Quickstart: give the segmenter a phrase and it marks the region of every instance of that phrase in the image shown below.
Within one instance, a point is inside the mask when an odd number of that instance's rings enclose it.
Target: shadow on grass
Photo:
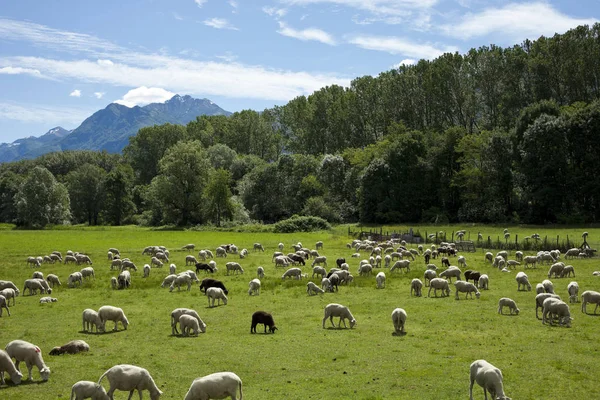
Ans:
[[[350,329],[352,328],[346,327],[348,328],[344,327],[326,327],[327,330],[334,330],[339,331],[337,330],[341,331]]]
[[[108,330],[110,331],[100,332],[82,331],[77,332],[84,335],[96,336],[94,335],[97,335],[116,334],[117,333],[127,331],[125,330],[118,330],[116,331],[112,330]]]
[[[591,314],[586,312],[584,314],[588,316],[595,317],[600,317],[600,314],[592,313]]]
[[[519,315],[517,314],[502,314],[504,313],[500,314],[501,316],[508,317],[516,317]]]
[[[395,336],[402,337],[407,335],[407,332],[392,332],[392,336]]]

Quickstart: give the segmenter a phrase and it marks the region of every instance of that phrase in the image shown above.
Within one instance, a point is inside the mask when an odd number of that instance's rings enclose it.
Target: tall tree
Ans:
[[[231,173],[229,171],[222,169],[212,170],[204,195],[206,199],[205,206],[207,216],[211,216],[216,225],[220,227],[222,219],[231,218],[234,207],[231,199],[232,195],[230,188]]]
[[[133,201],[133,187],[134,175],[133,170],[129,164],[121,163],[114,167],[111,172],[107,175],[105,183],[105,191],[106,195],[104,213],[106,220],[111,224],[119,226],[128,218],[132,215],[135,210],[135,205]]]
[[[99,216],[103,206],[105,192],[104,188],[106,176],[106,172],[102,168],[89,164],[85,164],[77,169],[69,173],[66,177],[67,186],[71,203],[72,214],[77,222],[82,222],[87,221],[88,225],[97,225]]]

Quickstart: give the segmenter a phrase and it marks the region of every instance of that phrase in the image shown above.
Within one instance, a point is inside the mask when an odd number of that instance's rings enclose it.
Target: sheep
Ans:
[[[546,280],[542,281],[542,286],[543,286],[546,293],[554,293],[553,283],[549,280]]]
[[[326,278],[323,278],[321,282],[321,286],[322,290],[327,291],[332,291],[331,287],[332,287],[330,279],[325,277]]]
[[[292,260],[285,256],[281,255],[282,256],[276,256],[274,259],[276,269],[278,267],[285,267],[289,266],[292,262]]]
[[[80,352],[85,352],[89,351],[90,347],[85,341],[81,340],[72,340],[62,346],[54,347],[49,353],[49,355],[53,355],[72,354],[76,354]]]
[[[229,262],[227,263],[226,264],[227,274],[228,276],[231,270],[237,274],[240,273],[242,273],[243,275],[244,271],[240,264],[236,262]]]
[[[83,277],[81,273],[77,271],[69,275],[67,283],[67,286],[71,288],[74,287],[77,282],[78,282],[81,287],[83,281]]]
[[[118,289],[118,281],[117,277],[112,276],[110,280],[111,286],[111,288],[115,290]]]
[[[360,276],[364,276],[371,275],[372,271],[372,266],[369,264],[364,264],[359,266],[358,272]]]
[[[523,260],[523,256],[524,256],[522,251],[516,251],[515,253],[515,257],[517,261],[522,262]]]
[[[182,285],[187,285],[187,291],[191,291],[192,280],[189,275],[185,273],[180,273],[182,274],[177,275],[175,279],[172,282],[170,286],[169,291],[171,292],[173,291],[176,286],[179,292]]]
[[[535,299],[536,303],[536,317],[537,319],[541,319],[538,314],[538,309],[542,309],[543,311],[543,303],[546,299],[551,297],[560,300],[560,296],[556,295],[557,294],[544,293],[540,293],[538,294],[537,294]]]
[[[430,297],[431,288],[432,289],[434,289],[434,296],[437,297],[437,289],[441,289],[442,293],[442,297],[445,297],[450,295],[450,291],[448,282],[444,279],[440,278],[435,278],[430,281],[429,291],[428,292],[428,297]]]
[[[85,309],[82,314],[82,326],[83,324],[82,331],[85,332],[92,332],[94,327],[96,328],[96,332],[104,332],[104,328],[103,323],[99,315],[95,310],[91,309]]]
[[[326,276],[327,274],[327,272],[324,267],[318,266],[314,266],[313,268],[313,272],[312,277],[314,278],[315,275],[319,276],[320,274],[321,278],[322,278]]]
[[[461,266],[466,268],[467,267],[466,258],[462,255],[457,258],[457,263]]]
[[[209,307],[214,307],[215,298],[217,302],[219,306],[222,299],[225,306],[226,304],[227,306],[227,301],[228,299],[224,292],[221,288],[215,287],[211,287],[207,289],[206,290],[206,294],[208,299]],[[211,299],[212,301],[212,306],[211,303]]]
[[[509,307],[511,316],[514,312],[514,314],[518,315],[520,311],[517,307],[515,301],[509,298],[504,297],[500,299],[499,298],[498,308],[498,312],[499,314],[503,314],[502,309],[503,311],[503,307]]]
[[[56,298],[54,298],[46,296],[47,297],[44,297],[40,298],[39,303],[43,304],[56,302],[59,300]]]
[[[8,316],[11,316],[10,311],[8,307],[8,303],[6,298],[2,295],[0,295],[0,318],[2,315],[2,310],[3,308],[7,310]]]
[[[410,270],[410,260],[398,260],[400,261],[396,261],[392,267],[390,268],[390,272],[391,272],[397,269],[399,270],[403,269],[407,272],[411,271]]]
[[[567,289],[567,290],[569,294],[569,302],[572,303],[576,303],[578,302],[578,298],[579,286],[577,282],[573,281],[568,284]]]
[[[31,265],[34,269],[34,267],[39,267],[41,266],[41,262],[35,257],[31,257],[31,256],[27,258],[27,265]]]
[[[228,294],[228,290],[227,290],[222,282],[218,280],[211,278],[204,278],[199,286],[201,292],[203,288],[206,291],[208,288],[213,287],[221,288],[226,295]]]
[[[436,271],[427,269],[424,273],[424,276],[425,286],[429,286],[428,283],[433,279],[437,277],[437,275]]]
[[[333,321],[333,317],[340,317],[340,320],[338,324],[338,328],[340,328],[343,321],[344,327],[347,328],[345,321],[345,318],[349,320],[351,330],[356,325],[356,321],[348,308],[348,307],[335,303],[330,303],[325,307],[324,312],[324,317],[322,323],[323,328],[325,328],[325,321],[329,318],[333,327],[335,327]]]
[[[61,283],[57,275],[53,274],[48,274],[46,278],[46,280],[49,284],[52,288],[53,287],[56,285],[61,286]]]
[[[111,270],[116,269],[121,270],[122,265],[123,261],[120,259],[113,259],[111,262]]]
[[[121,308],[110,306],[103,306],[98,309],[98,314],[100,318],[102,326],[102,330],[106,331],[105,330],[106,326],[106,321],[110,320],[115,322],[114,329],[112,330],[116,332],[118,328],[118,322],[121,322],[126,331],[129,324],[129,322]]]
[[[241,400],[243,396],[242,389],[242,381],[237,375],[232,372],[218,372],[206,376],[195,379],[189,389],[184,398],[184,400],[198,400],[219,399],[223,399],[230,396],[232,400],[236,400],[237,396],[236,394],[239,387],[240,399]]]
[[[379,272],[376,276],[377,289],[383,289],[385,286],[386,277],[384,272]]]
[[[538,257],[534,256],[525,256],[523,260],[525,264],[524,268],[527,269],[529,265],[532,265],[532,268],[535,268],[538,260]]]
[[[18,372],[20,361],[24,361],[28,369],[28,380],[32,381],[32,369],[34,365],[38,368],[42,381],[48,381],[51,372],[44,362],[42,357],[42,353],[39,347],[31,343],[21,340],[13,340],[6,345],[5,350],[10,358],[15,358],[15,367]]]
[[[280,251],[283,251],[284,248],[284,244],[280,242],[278,245],[278,247]]]
[[[150,374],[146,369],[132,365],[123,364],[116,365],[107,370],[98,380],[98,385],[106,375],[110,385],[109,391],[107,393],[110,399],[113,400],[113,394],[115,390],[128,391],[130,392],[129,400],[132,396],[135,389],[138,391],[140,399],[142,399],[142,390],[149,390],[151,400],[158,400],[163,393],[156,385]]]
[[[178,276],[180,275],[184,275],[184,274],[189,276],[191,280],[195,282],[199,282],[199,280],[197,276],[195,271],[189,270],[185,271],[184,271],[178,274]]]
[[[260,294],[260,290],[261,284],[260,280],[255,278],[249,282],[249,287],[248,294],[251,295],[253,294],[258,295]]]
[[[154,257],[159,260],[163,262],[169,262],[169,259],[167,253],[160,251],[161,252],[157,252]]]
[[[422,290],[423,284],[421,280],[417,278],[416,278],[411,281],[411,296],[413,295],[413,291],[415,296],[420,297],[422,296]]]
[[[473,387],[475,382],[483,388],[485,399],[487,400],[487,392],[489,392],[493,400],[510,400],[510,398],[505,395],[503,387],[503,377],[500,370],[488,362],[481,359],[473,362],[470,366],[470,400],[473,400]]]
[[[74,257],[76,257],[76,264],[78,265],[83,264],[87,264],[92,265],[92,261],[91,261],[90,257],[84,254],[78,254]]]
[[[549,322],[552,326],[555,318],[557,318],[559,325],[564,325],[570,328],[571,320],[569,306],[565,302],[552,298],[544,300],[543,307],[543,312],[542,321],[544,325],[550,314]]]
[[[565,266],[566,265],[562,262],[558,262],[550,266],[548,273],[548,278],[551,278],[553,274],[555,278],[559,278]]]
[[[264,272],[264,268],[262,266],[258,266],[260,267],[257,267],[257,277],[260,279],[264,278],[265,274]]]
[[[185,250],[192,251],[195,249],[195,245],[190,243],[191,244],[187,244],[182,247],[181,250]]]
[[[194,265],[198,263],[197,259],[192,255],[187,255],[185,259],[186,266],[190,265]]]
[[[525,290],[527,287],[527,291],[531,291],[532,286],[531,285],[528,280],[528,276],[523,272],[521,271],[519,272],[518,272],[515,278],[518,284],[518,291]],[[523,289],[520,288],[523,287]]]
[[[311,281],[310,280],[307,284],[307,291],[308,295],[321,294],[325,293],[324,292],[324,290],[320,288],[314,283]]]
[[[110,400],[110,398],[103,387],[99,384],[94,382],[88,381],[79,381],[72,386],[71,395],[71,400],[83,400],[89,398],[93,400]]]
[[[600,305],[600,293],[595,291],[587,290],[589,291],[584,291],[581,296],[582,306],[582,312],[587,314],[587,310],[586,309],[587,303],[596,304],[596,306],[594,310],[594,314],[596,314],[596,310]]]
[[[465,298],[466,300],[470,293],[470,295],[472,300],[473,296],[473,292],[478,300],[480,297],[480,293],[477,288],[473,283],[464,281],[455,281],[454,284],[456,290],[455,295],[456,300],[460,299],[459,298],[459,292],[466,293]]]
[[[225,249],[226,248],[221,247],[217,247],[216,250],[216,257],[222,257],[226,258],[227,257],[227,253]]]
[[[281,279],[283,280],[289,277],[290,278],[301,279],[302,272],[301,268],[293,267],[286,270],[286,272],[282,275]]]
[[[190,336],[190,330],[193,336],[198,336],[200,329],[200,325],[198,319],[191,315],[183,314],[178,319],[182,333],[182,336]]]
[[[43,274],[43,273],[39,271],[35,271],[32,275],[32,279],[44,279]]]
[[[330,282],[330,291],[333,292],[334,287],[336,292],[337,290],[338,292],[338,286],[341,282],[341,279],[337,272],[332,274],[328,278]]]
[[[395,334],[405,334],[405,323],[407,316],[406,312],[404,309],[400,308],[395,308],[397,309],[394,309],[391,315],[393,324],[394,326]]]
[[[24,284],[24,288],[23,291],[25,294],[25,290],[29,289],[29,293],[30,295],[37,294],[38,289],[41,293],[46,293],[50,294],[52,290],[48,288],[47,290],[41,282],[44,282],[47,286],[47,282],[37,279],[27,279]]]
[[[327,267],[327,257],[325,256],[317,256],[319,257],[315,257],[311,265],[311,267],[314,267],[315,265],[319,265],[323,264],[324,267]]]
[[[482,274],[484,275],[481,275],[478,281],[478,288],[484,290],[489,290],[489,278],[487,274]]]
[[[0,385],[5,385],[4,371],[8,373],[12,382],[16,385],[20,385],[22,378],[22,373],[16,368],[7,352],[3,350],[0,350]]]
[[[196,319],[198,322],[199,327],[201,332],[204,333],[206,330],[206,325],[199,316],[197,312],[193,309],[181,308],[176,308],[171,313],[171,319],[172,335],[175,335],[179,333],[177,329],[177,323],[180,322],[180,317],[184,315],[190,316]]]
[[[513,267],[511,268],[516,269],[516,266],[520,265],[520,262],[519,262],[515,260],[508,260],[507,259],[506,264],[508,268]]]
[[[566,277],[570,277],[572,272],[573,276],[574,277],[575,277],[575,273],[574,268],[572,265],[568,265],[563,268],[563,269],[560,276],[561,278]]]
[[[471,278],[476,286],[478,283],[478,281],[481,275],[481,274],[477,271],[468,270],[464,272],[465,280],[468,282]]]
[[[86,267],[80,270],[81,273],[83,278],[95,277],[94,270],[92,267]]]
[[[157,267],[163,267],[163,262],[156,257],[152,257],[151,260],[151,265],[155,265]]]
[[[129,288],[131,284],[131,275],[129,271],[128,270],[124,270],[119,274],[117,279],[118,281],[118,288],[121,289]]]
[[[66,255],[63,262],[66,264],[70,263],[75,264],[77,263],[77,258],[75,256],[71,255]]]
[[[489,261],[491,265],[492,262],[493,263],[494,256],[493,255],[491,252],[486,252],[484,256],[484,261]]]
[[[274,333],[278,329],[275,325],[273,318],[271,314],[264,311],[257,311],[252,314],[251,328],[250,333],[256,333],[256,328],[257,324],[264,324],[264,333],[267,333],[267,328],[269,329],[269,333]]]
[[[546,293],[543,285],[541,284],[543,283],[540,283],[536,284],[536,294],[545,293]]]
[[[452,266],[451,267],[444,271],[439,274],[440,279],[441,278],[447,278],[451,283],[452,281],[452,277],[454,277],[458,280],[461,280],[461,271],[458,267]]]
[[[239,252],[239,255],[240,259],[241,259],[245,258],[248,254],[248,250],[244,248]]]
[[[163,288],[171,285],[171,284],[177,277],[177,275],[175,275],[171,274],[164,278],[162,283],[161,286]]]

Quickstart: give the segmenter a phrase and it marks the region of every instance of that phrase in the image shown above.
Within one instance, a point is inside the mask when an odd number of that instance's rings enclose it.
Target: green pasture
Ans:
[[[355,249],[347,249],[346,226],[330,232],[288,234],[229,232],[156,231],[133,227],[31,231],[0,229],[0,280],[11,280],[21,289],[34,270],[26,264],[27,257],[72,250],[90,255],[97,278],[74,290],[66,287],[67,276],[83,266],[43,264],[40,271],[57,274],[64,285],[51,293],[59,302],[39,305],[39,296],[19,295],[9,318],[5,312],[0,320],[0,349],[13,339],[24,339],[39,346],[52,373],[48,382],[40,383],[38,370],[34,367],[34,382],[0,387],[0,399],[21,399],[40,400],[69,398],[71,385],[80,380],[97,380],[103,372],[115,364],[133,364],[146,368],[164,393],[161,399],[182,399],[194,378],[219,371],[233,371],[243,379],[245,399],[468,399],[470,362],[483,357],[503,371],[506,394],[515,399],[596,399],[600,393],[594,376],[599,361],[600,318],[580,313],[580,304],[572,305],[572,328],[544,326],[535,316],[534,292],[516,292],[515,271],[504,274],[483,261],[484,248],[465,254],[469,268],[490,275],[490,290],[482,292],[480,300],[445,298],[428,298],[410,297],[409,284],[414,277],[422,278],[425,267],[422,257],[411,263],[410,273],[387,273],[386,289],[376,290],[375,277],[357,277],[358,258],[349,258]],[[177,249],[188,243],[196,244],[196,252],[204,247],[213,250],[222,243],[233,243],[249,250],[249,256],[241,261],[237,255],[217,260],[219,270],[215,275],[230,289],[229,305],[211,308],[195,283],[191,291],[171,292],[159,287],[169,268],[153,268],[150,277],[143,280],[141,268],[151,257],[140,255],[145,245],[166,245],[179,272],[185,270],[185,252]],[[338,257],[345,257],[355,278],[354,283],[340,288],[338,293],[309,297],[306,293],[306,281],[281,281],[282,269],[276,270],[270,259],[279,242],[285,243],[287,253],[298,240],[311,249],[321,239],[331,268]],[[82,333],[81,312],[86,308],[98,309],[102,304],[122,307],[130,322],[129,330],[103,334]],[[569,260],[577,274],[576,278],[553,279],[557,293],[568,302],[567,284],[575,279],[582,290],[600,290],[600,278],[591,275],[600,268],[598,258]],[[171,336],[170,313],[175,307],[195,308],[207,325],[206,333],[191,339]],[[106,254],[109,247],[115,247],[134,261],[140,270],[132,273],[132,289],[115,291],[110,288],[109,278],[118,274],[111,270]],[[348,305],[358,323],[353,329],[322,329],[323,307],[332,302]],[[250,317],[257,309],[272,312],[279,330],[273,335],[250,334]],[[508,227],[511,234],[561,236],[581,239],[582,228]],[[472,234],[502,236],[504,227],[483,226],[416,227],[421,233],[465,229]],[[49,356],[48,351],[73,339],[84,339],[91,347],[89,354]],[[390,312],[398,306],[406,309],[408,316],[405,336],[394,336]],[[496,308],[500,297],[514,298],[521,311],[520,316],[500,316]],[[261,264],[266,272],[260,296],[248,296],[248,284]],[[226,276],[224,261],[238,260],[246,272],[242,275]],[[526,271],[533,286],[546,278],[547,266]],[[600,241],[600,229],[587,229],[592,248]],[[251,251],[254,242],[263,243],[265,254]],[[116,391],[114,399],[126,399],[129,394]],[[476,399],[483,399],[482,389],[475,387]],[[383,230],[407,230],[407,227],[389,227]],[[311,275],[308,264],[303,270]]]

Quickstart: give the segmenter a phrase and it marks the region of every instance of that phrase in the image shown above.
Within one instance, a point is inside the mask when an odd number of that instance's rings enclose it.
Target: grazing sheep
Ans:
[[[51,372],[44,362],[42,357],[42,353],[39,347],[31,343],[21,340],[14,340],[6,345],[5,350],[10,358],[15,358],[15,367],[19,372],[19,366],[20,362],[24,361],[28,369],[28,380],[32,381],[32,369],[34,365],[38,368],[42,380],[46,382],[49,378]]]
[[[180,321],[180,317],[184,315],[190,316],[197,320],[201,332],[204,333],[206,330],[206,325],[199,316],[195,310],[186,308],[176,308],[171,313],[171,319],[172,335],[175,335],[179,333],[177,329],[177,325]]]
[[[82,330],[85,332],[92,332],[94,327],[96,328],[96,332],[104,332],[104,328],[103,323],[99,315],[95,310],[91,309],[85,309],[82,314],[82,322],[83,326]]]
[[[527,269],[529,265],[532,265],[532,268],[535,268],[538,260],[538,257],[536,256],[525,256],[523,262],[524,260],[525,264],[524,268]]]
[[[192,255],[187,255],[185,259],[186,265],[186,266],[190,265],[194,265],[198,263],[197,259]]]
[[[283,280],[289,277],[290,278],[301,279],[302,271],[301,269],[296,267],[292,267],[285,271],[281,278]]]
[[[74,285],[78,282],[81,287],[83,281],[83,277],[81,273],[79,272],[75,272],[71,274],[68,276],[67,286],[71,288],[76,286]]]
[[[243,249],[239,252],[239,256],[241,260],[242,259],[245,258],[248,254],[248,250],[244,248],[245,249]]]
[[[102,306],[98,311],[99,316],[102,324],[102,330],[105,331],[106,325],[106,321],[110,320],[114,321],[115,325],[113,329],[116,332],[118,328],[118,322],[121,322],[126,331],[129,324],[129,322],[121,308],[110,306]]]
[[[482,274],[484,275],[481,275],[478,281],[478,288],[484,290],[488,290],[489,288],[489,278],[487,274]]]
[[[184,400],[198,400],[223,399],[230,396],[232,400],[238,399],[236,394],[239,387],[240,399],[241,400],[243,396],[242,389],[242,381],[237,375],[231,372],[219,372],[195,379],[189,389],[184,398]]]
[[[557,294],[544,293],[541,293],[537,294],[535,299],[536,303],[536,317],[537,319],[541,319],[538,314],[538,309],[542,309],[543,311],[543,302],[548,298],[552,297],[557,299],[560,300],[560,296],[556,295]]]
[[[450,295],[450,291],[448,282],[444,279],[440,278],[433,278],[435,279],[431,279],[428,293],[428,297],[430,297],[431,288],[432,289],[434,289],[434,296],[437,297],[437,291],[439,288],[442,292],[442,297],[446,297]]]
[[[417,278],[416,278],[411,281],[411,296],[413,295],[413,291],[415,296],[420,297],[422,296],[422,289],[423,285],[422,281]]]
[[[228,294],[228,290],[227,290],[222,282],[216,279],[210,278],[204,278],[199,286],[201,292],[203,288],[206,291],[208,288],[213,287],[221,288],[226,295]]]
[[[177,275],[175,279],[172,282],[170,286],[169,291],[171,292],[173,291],[176,286],[179,292],[182,285],[187,285],[187,291],[191,291],[192,280],[189,275],[185,273],[180,273],[182,274]]]
[[[243,275],[244,271],[240,264],[236,262],[229,262],[227,263],[226,264],[227,274],[228,276],[231,270],[237,274],[240,273],[242,273]]]
[[[327,272],[324,267],[318,266],[314,266],[313,268],[313,272],[312,277],[314,278],[315,275],[319,276],[320,274],[321,278],[322,278],[326,276],[327,274]]]
[[[176,274],[176,265],[174,264],[170,264],[169,269],[169,274]]]
[[[66,255],[64,259],[64,264],[73,263],[71,264],[76,264],[77,262],[77,258],[75,256],[71,255]]]
[[[260,292],[261,283],[259,279],[255,278],[249,282],[249,287],[248,294],[250,295],[254,294],[259,296]]]
[[[87,278],[94,277],[95,279],[94,269],[91,267],[86,267],[80,270],[83,278]]]
[[[470,295],[472,300],[473,296],[473,292],[478,300],[480,297],[480,293],[477,288],[473,283],[464,281],[455,281],[454,284],[456,290],[455,295],[456,300],[460,299],[459,298],[459,292],[466,293],[465,298],[466,300],[470,293]]]
[[[182,247],[181,250],[185,250],[192,251],[195,249],[195,245],[190,243],[191,244],[187,244]]]
[[[330,292],[333,292],[332,287],[331,281],[327,277],[323,278],[321,282],[321,286],[322,290]]]
[[[498,307],[498,312],[499,314],[503,314],[502,309],[503,311],[503,307],[509,307],[511,316],[514,312],[514,314],[518,315],[520,311],[517,307],[515,301],[509,298],[504,297],[499,300]]]
[[[327,257],[325,256],[319,256],[314,258],[312,263],[311,266],[312,267],[316,266],[314,265],[319,265],[323,264],[324,267],[327,267]]]
[[[32,276],[32,279],[44,279],[43,274],[43,273],[39,271],[35,271]]]
[[[461,255],[462,256],[458,256],[457,261],[457,263],[461,266],[466,268],[467,266],[466,259],[465,257]]]
[[[228,299],[224,292],[221,288],[215,287],[211,287],[207,289],[206,290],[206,294],[208,299],[209,307],[214,307],[214,303],[216,299],[218,304],[219,306],[222,299],[225,306],[226,304],[227,306],[227,301]],[[211,303],[211,299],[212,301],[212,306]]]
[[[573,281],[568,284],[567,289],[567,290],[569,294],[569,302],[572,303],[576,303],[578,302],[578,298],[579,286],[577,282]]]
[[[566,265],[562,262],[558,262],[550,266],[548,273],[548,278],[550,278],[554,275],[555,278],[559,278],[561,276],[562,272]]]
[[[121,270],[122,265],[123,261],[120,259],[113,259],[111,262],[111,270],[115,269],[120,270]]]
[[[554,293],[554,289],[553,284],[550,280],[545,280],[543,281],[542,282],[542,286],[543,286],[546,293]]]
[[[187,271],[182,272],[177,275],[182,275],[187,274],[190,278],[191,280],[195,282],[199,282],[199,280],[195,272],[191,270],[187,270]]]
[[[182,334],[182,336],[190,336],[190,332],[194,336],[198,336],[200,329],[200,325],[198,319],[190,315],[184,314],[179,317],[179,322]]]
[[[473,387],[475,382],[483,388],[485,399],[487,400],[487,392],[489,392],[493,400],[510,400],[510,398],[505,395],[503,387],[503,377],[500,370],[485,360],[475,360],[470,367],[470,400],[473,400]]]
[[[600,293],[595,291],[584,291],[581,296],[582,306],[582,312],[587,314],[587,310],[586,309],[587,303],[596,304],[596,306],[593,313],[596,314],[596,310],[600,305]]]
[[[532,286],[531,285],[528,280],[528,276],[523,272],[522,271],[518,272],[515,278],[518,284],[518,291],[524,290],[527,289],[527,291],[531,291]]]
[[[536,294],[545,293],[546,293],[543,285],[541,284],[543,283],[540,283],[536,284]]]
[[[358,272],[360,276],[364,276],[371,275],[373,267],[369,264],[363,264],[359,266]]]
[[[563,301],[552,298],[547,298],[549,299],[544,300],[543,307],[543,311],[542,321],[544,325],[548,319],[550,326],[554,324],[555,317],[558,321],[559,325],[564,325],[570,328],[571,320],[569,306]]]
[[[150,374],[146,369],[132,365],[123,364],[119,365],[116,365],[107,370],[98,381],[98,385],[106,375],[110,385],[109,391],[107,393],[110,399],[113,400],[113,394],[115,390],[127,391],[130,392],[129,400],[132,396],[135,389],[139,394],[140,400],[142,399],[142,390],[149,390],[151,400],[158,400],[162,394],[162,392],[156,385]]]
[[[72,386],[72,387],[70,400],[83,400],[89,398],[93,400],[110,400],[110,398],[103,387],[99,384],[95,382],[87,381],[79,381]]]
[[[121,289],[129,288],[131,284],[131,275],[129,271],[128,270],[124,270],[119,274],[117,279],[118,283],[118,288]]]
[[[349,320],[351,329],[356,325],[356,321],[348,308],[348,307],[335,303],[330,303],[325,307],[324,312],[324,317],[322,323],[323,328],[325,328],[325,321],[329,318],[333,327],[335,327],[333,321],[333,317],[339,317],[340,319],[338,324],[338,328],[340,328],[343,321],[345,328],[347,328],[345,321],[345,318]]]
[[[47,286],[47,282],[37,279],[27,279],[24,284],[24,288],[23,290],[24,294],[27,289],[29,289],[29,293],[30,295],[37,294],[38,289],[41,293],[46,293],[50,294],[52,290],[50,289],[47,290],[41,282],[44,282]]]
[[[377,287],[378,289],[382,289],[386,287],[385,286],[386,277],[384,272],[380,272],[376,275],[376,279]]]
[[[50,254],[50,258],[52,261],[52,263],[58,262],[62,262],[62,256],[60,254],[56,254],[52,253],[54,254]]]
[[[222,247],[217,247],[216,250],[216,257],[222,257],[226,258],[227,256],[227,251]]]
[[[258,243],[254,243],[253,246],[253,251],[259,251],[264,252],[264,248],[262,244]]]
[[[77,254],[75,255],[76,259],[76,264],[78,265],[83,264],[87,264],[92,265],[92,261],[91,261],[90,257],[84,254]]]
[[[573,277],[575,277],[575,273],[574,268],[572,265],[568,265],[563,268],[563,269],[560,276],[561,278],[566,277],[570,277],[572,273]]]
[[[267,333],[267,328],[269,329],[269,333],[274,333],[278,329],[275,325],[273,318],[271,314],[264,311],[257,311],[253,313],[252,318],[251,325],[251,329],[250,333],[256,333],[256,328],[257,324],[264,324],[264,333]]]
[[[458,280],[461,280],[461,271],[458,267],[454,266],[450,266],[449,268],[439,274],[440,279],[441,278],[447,278],[450,283],[452,282],[452,277],[454,277]]]
[[[391,272],[397,269],[399,270],[403,269],[407,272],[411,271],[410,270],[410,260],[398,260],[400,261],[396,261],[392,267],[390,268],[390,272]]]
[[[11,297],[13,301],[13,307],[15,304],[15,299],[18,295],[18,294],[14,289],[10,288],[7,288],[0,290],[0,295],[2,295],[5,299],[8,307]]]
[[[149,277],[151,269],[150,265],[146,264],[145,264],[143,268],[143,278],[145,278]]]
[[[424,272],[424,274],[425,286],[429,286],[428,283],[433,279],[437,277],[437,274],[435,270],[431,270],[429,269]]]
[[[171,285],[171,284],[177,277],[177,275],[175,275],[171,274],[164,278],[162,283],[161,286],[163,288]]]
[[[523,262],[523,258],[524,256],[522,251],[516,251],[515,253],[515,257],[517,261],[522,262]]]
[[[405,323],[407,316],[406,312],[404,309],[400,308],[395,308],[397,309],[394,309],[391,315],[396,335],[397,334],[404,334],[405,332],[404,327],[405,329]]]
[[[56,285],[61,286],[61,283],[57,275],[53,274],[48,274],[46,278],[46,280],[49,284],[52,288],[53,287]]]
[[[314,283],[311,281],[310,280],[307,284],[307,291],[308,295],[321,294],[325,293],[324,292],[324,290],[320,288]]]
[[[8,306],[7,299],[2,295],[0,295],[0,318],[2,315],[2,311],[3,307],[7,312],[9,317],[11,315]]]
[[[67,343],[63,346],[55,347],[49,352],[49,355],[53,355],[72,354],[76,354],[80,352],[85,352],[89,351],[90,346],[86,342],[82,340],[72,340]]]
[[[7,352],[3,350],[0,350],[0,385],[5,385],[4,371],[8,373],[12,382],[16,385],[20,385],[22,378],[22,373],[16,368]]]
[[[263,279],[265,275],[264,270],[265,269],[261,266],[260,266],[258,267],[257,268],[257,276],[259,279]]]
[[[163,262],[161,261],[156,257],[152,257],[151,260],[151,265],[155,265],[157,267],[163,267]]]
[[[115,290],[118,289],[118,281],[117,277],[111,277],[110,281],[111,285],[111,288]]]
[[[511,268],[516,269],[516,266],[520,265],[520,262],[519,262],[515,260],[508,260],[507,259],[506,264],[508,268],[513,267]]]
[[[490,252],[486,252],[484,258],[485,261],[490,261],[488,262],[493,263],[494,257],[492,253]]]

